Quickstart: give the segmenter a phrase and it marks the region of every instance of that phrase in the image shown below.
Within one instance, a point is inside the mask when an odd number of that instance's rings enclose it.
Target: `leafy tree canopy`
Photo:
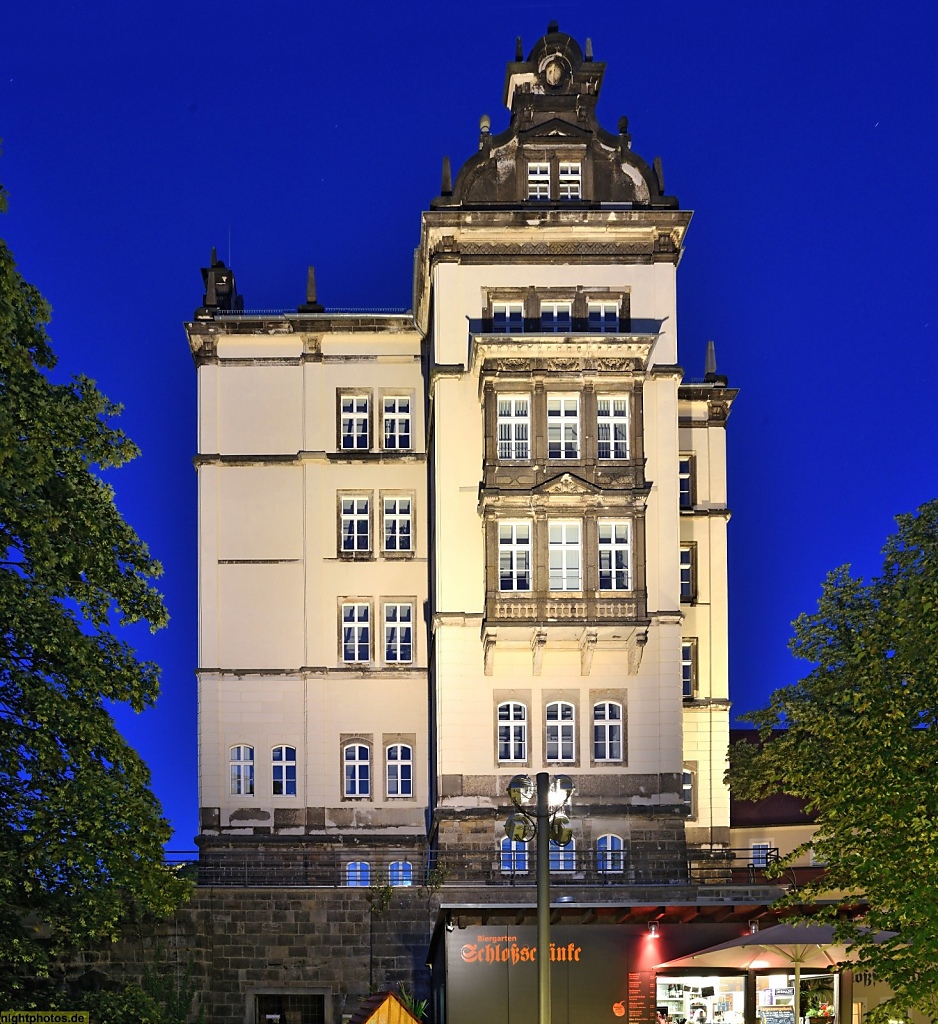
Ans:
[[[112,490],[98,474],[133,459],[138,450],[111,422],[120,411],[84,376],[56,385],[47,376],[56,363],[45,329],[51,311],[39,292],[21,278],[7,246],[0,240],[0,1004],[27,1006],[31,991],[41,998],[56,958],[112,937],[131,914],[171,912],[185,897],[187,885],[162,865],[162,847],[171,832],[149,787],[149,770],[117,732],[106,702],[125,702],[139,712],[154,701],[158,688],[158,666],[137,659],[132,648],[115,634],[115,626],[142,621],[155,631],[168,621],[161,597],[150,582],[162,569],[115,507]],[[5,210],[5,195],[0,189],[0,211]]]
[[[802,614],[794,624],[793,652],[815,666],[799,683],[776,691],[766,709],[745,716],[763,732],[764,746],[741,743],[732,748],[728,780],[736,796],[757,800],[779,790],[805,800],[818,819],[813,839],[783,862],[782,869],[810,846],[826,870],[824,877],[793,890],[783,901],[791,906],[836,898],[823,913],[838,921],[839,936],[854,941],[863,966],[892,986],[897,999],[882,1011],[883,1020],[915,1007],[938,1020],[938,639],[938,503],[936,499],[897,519],[898,530],[886,540],[882,574],[868,582],[850,575],[849,565],[832,571],[825,581],[816,614]],[[865,913],[851,921],[837,915],[837,906],[864,905]],[[899,933],[883,941],[882,931]],[[776,727],[786,731],[769,738]]]

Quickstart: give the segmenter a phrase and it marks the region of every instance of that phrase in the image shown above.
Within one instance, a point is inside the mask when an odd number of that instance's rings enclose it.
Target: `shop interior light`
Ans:
[[[659,935],[659,925],[657,921],[649,921],[648,924],[648,929],[649,937],[653,938],[657,938]]]
[[[753,935],[758,933],[759,929],[759,922],[756,920],[750,920],[748,923],[749,933]]]

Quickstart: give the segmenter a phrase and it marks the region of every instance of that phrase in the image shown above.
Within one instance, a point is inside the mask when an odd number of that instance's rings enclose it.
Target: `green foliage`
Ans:
[[[915,513],[897,517],[898,529],[886,542],[882,574],[868,582],[852,577],[846,565],[828,574],[816,614],[802,614],[794,624],[793,652],[815,666],[801,682],[775,692],[767,708],[746,716],[768,741],[773,728],[786,728],[759,749],[743,742],[732,748],[728,780],[737,796],[756,800],[779,790],[805,800],[818,819],[811,844],[816,860],[827,865],[826,877],[793,890],[784,902],[792,906],[837,895],[840,905],[866,904],[869,910],[853,921],[840,919],[832,904],[823,916],[836,923],[839,937],[856,943],[861,965],[892,986],[896,997],[879,1015],[884,1019],[901,1017],[913,1007],[938,1020],[938,808],[938,501],[932,500]],[[875,934],[886,930],[900,934],[877,943]],[[782,870],[807,848],[802,847],[779,865]]]
[[[424,1020],[426,1016],[429,1003],[427,999],[416,999],[413,993],[403,983],[399,983],[398,988],[398,992],[400,1000],[409,1013],[418,1020]]]
[[[130,913],[170,913],[185,897],[189,886],[162,865],[162,846],[171,833],[150,790],[148,769],[118,733],[106,706],[109,701],[125,702],[138,711],[153,703],[158,689],[158,666],[138,660],[130,646],[112,631],[117,624],[145,622],[155,631],[168,621],[160,594],[149,583],[162,569],[114,506],[113,492],[98,473],[121,465],[138,454],[133,444],[110,423],[119,412],[86,377],[56,385],[47,376],[56,363],[45,329],[51,311],[40,293],[20,277],[9,249],[0,241],[0,782],[0,1003],[19,1006],[48,977],[56,958],[113,936]]]

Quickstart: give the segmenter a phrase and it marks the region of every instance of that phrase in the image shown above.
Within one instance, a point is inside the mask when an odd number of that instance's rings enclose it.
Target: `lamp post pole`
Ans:
[[[550,958],[550,882],[549,867],[550,821],[549,796],[550,778],[548,773],[542,772],[536,774],[536,817],[537,821],[536,842],[537,937],[538,989],[538,1024],[551,1024]]]

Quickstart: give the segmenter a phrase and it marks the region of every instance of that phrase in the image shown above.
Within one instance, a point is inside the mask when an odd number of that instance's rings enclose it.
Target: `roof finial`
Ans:
[[[585,62],[592,62],[594,58],[591,38],[587,37],[585,45]]]
[[[547,30],[547,34],[553,34],[559,32],[559,23],[555,20],[551,20],[548,25]]]
[[[451,196],[453,191],[452,182],[452,174],[449,156],[443,156],[441,194],[442,196]]]
[[[716,375],[717,371],[717,365],[715,351],[715,341],[709,340],[707,344],[705,363],[705,378],[708,379]]]
[[[516,62],[522,62],[524,59],[524,54],[521,35],[516,37],[515,56]]]
[[[317,292],[314,266],[310,265],[308,268],[306,291],[306,302],[298,308],[298,312],[303,313],[319,313],[324,312],[324,308],[317,300]]]

